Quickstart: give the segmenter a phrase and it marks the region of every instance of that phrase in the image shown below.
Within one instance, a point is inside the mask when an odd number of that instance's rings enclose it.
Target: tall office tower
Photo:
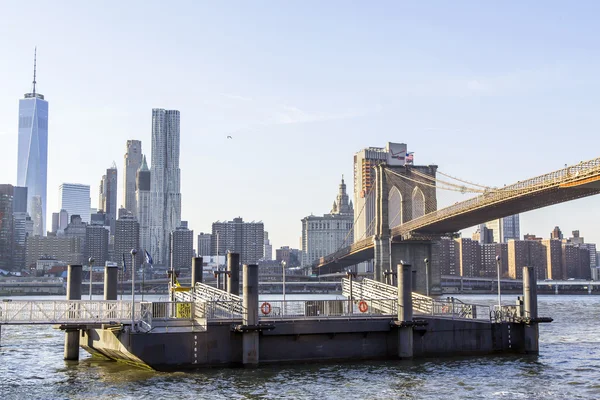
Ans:
[[[106,170],[106,175],[103,175],[100,185],[99,198],[99,209],[101,209],[107,214],[107,223],[110,227],[110,234],[114,236],[115,224],[117,217],[117,168],[115,163],[113,162],[112,166]]]
[[[566,271],[563,270],[562,257],[562,244],[561,239],[555,238],[541,240],[544,247],[544,252],[546,257],[546,261],[547,269],[546,275],[548,279],[557,280],[567,279],[566,275]],[[557,226],[555,230],[558,228]]]
[[[535,268],[538,280],[542,280],[547,278],[548,264],[547,266],[548,259],[547,250],[543,244],[543,241],[527,240],[517,240],[511,239],[508,243],[508,274],[511,279],[523,279],[522,268],[525,266],[530,266]]]
[[[16,270],[23,270],[26,266],[26,244],[27,238],[33,234],[33,222],[27,212],[13,212],[13,268]]]
[[[12,261],[13,252],[13,186],[9,184],[2,184],[0,187],[0,269],[5,270],[13,270],[13,259]]]
[[[136,201],[136,177],[138,169],[141,167],[142,161],[141,141],[137,140],[127,140],[126,147],[126,152],[124,156],[123,190],[123,199],[121,204],[133,215],[135,216],[137,212],[136,209],[137,204]]]
[[[44,228],[45,220],[44,222],[43,200],[41,196],[36,196],[31,197],[30,206],[30,214],[33,221],[34,230],[33,232],[34,236],[44,236]]]
[[[59,213],[58,222],[58,229],[57,233],[60,234],[64,233],[64,231],[67,227],[69,222],[69,215],[67,211],[63,209],[61,209]]]
[[[52,213],[52,228],[51,233],[55,234],[56,235],[58,231],[59,221],[59,213]]]
[[[441,275],[460,275],[460,271],[456,266],[457,259],[455,253],[457,245],[454,239],[448,237],[444,237],[432,243],[432,254],[431,259],[432,270],[439,271]]]
[[[272,260],[272,245],[269,239],[269,235],[267,231],[265,231],[264,234],[264,245],[263,260]]]
[[[70,222],[64,230],[64,237],[74,237],[79,239],[83,249],[85,247],[86,231],[87,223],[83,222],[80,216],[75,214],[70,216]]]
[[[88,260],[93,257],[95,261],[95,265],[100,266],[105,264],[109,260],[108,256],[109,236],[108,230],[103,226],[91,224],[86,227],[85,246],[84,260]]]
[[[65,183],[59,185],[59,204],[61,210],[66,210],[69,215],[79,215],[82,221],[89,225],[90,221],[90,209],[91,205],[90,186],[81,184]]]
[[[308,216],[302,219],[302,252],[301,261],[302,265],[310,265],[320,257],[333,253],[343,247],[350,246],[353,242],[353,234],[352,229],[354,214],[352,203],[349,199],[346,193],[346,186],[342,177],[337,196],[334,202],[330,213],[322,216]]]
[[[263,257],[264,245],[264,224],[261,222],[243,222],[243,218],[239,217],[233,219],[233,221],[216,222],[212,224],[211,255],[217,255],[222,256],[226,255],[228,251],[240,254],[240,259],[242,264],[253,264],[258,262]]]
[[[147,165],[145,156],[143,156],[142,163],[137,172],[136,181],[136,213],[135,215],[139,224],[139,250],[141,251],[146,250],[151,253],[150,228],[151,230],[151,173]]]
[[[151,184],[152,200],[151,209],[152,221],[150,238],[153,260],[159,265],[169,265],[169,253],[170,233],[180,226],[181,216],[180,171],[179,167],[180,145],[180,113],[176,110],[152,109],[152,141]]]
[[[171,232],[170,239],[170,246],[172,253],[172,265],[174,269],[187,268],[191,268],[193,253],[193,230],[189,230],[186,223],[185,225],[182,220],[182,226]]]
[[[479,277],[481,269],[481,248],[478,242],[472,240],[467,238],[455,239],[455,246],[456,266],[459,272],[459,275],[465,277]]]
[[[13,186],[13,213],[23,212],[27,213],[27,197],[28,191],[27,187]]]
[[[142,249],[139,249],[140,235],[139,223],[133,216],[126,216],[116,220],[116,225],[114,247],[114,256],[112,261],[116,262],[120,264],[124,254],[128,264],[130,263],[131,257],[131,250],[134,249],[138,250],[136,257],[136,266],[139,267],[143,261],[144,257],[144,253]]]
[[[201,232],[197,237],[197,250],[198,256],[208,257],[212,255],[211,250],[211,241],[212,235],[208,233]]]
[[[34,222],[34,235],[44,235],[46,219],[47,165],[48,141],[48,102],[44,100],[44,96],[36,91],[36,54],[34,53],[33,89],[31,93],[26,93],[23,99],[19,100],[19,118],[18,151],[17,185],[21,187],[27,187],[27,211]]]
[[[514,215],[490,221],[482,225],[493,232],[493,243],[508,243],[508,241],[512,239],[516,240],[520,240],[520,230],[519,214]]]
[[[551,239],[563,239],[563,235],[562,232],[558,226],[555,226],[555,227],[551,233],[550,236]]]

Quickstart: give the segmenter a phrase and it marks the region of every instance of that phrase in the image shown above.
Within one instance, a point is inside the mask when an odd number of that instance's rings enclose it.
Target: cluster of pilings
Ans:
[[[66,300],[81,300],[82,290],[82,265],[69,265],[68,269],[66,295]],[[67,327],[65,330],[64,357],[65,360],[79,360],[79,341],[80,327],[75,327],[71,328]],[[104,273],[104,300],[117,300],[118,274],[118,266],[106,266]]]

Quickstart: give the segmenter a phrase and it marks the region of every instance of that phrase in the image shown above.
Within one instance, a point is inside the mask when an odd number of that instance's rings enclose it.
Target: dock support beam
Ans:
[[[524,350],[526,354],[539,354],[539,329],[538,324],[535,320],[538,318],[537,307],[537,284],[536,275],[534,267],[526,266],[523,269],[523,283],[524,305],[524,317],[535,322],[524,325]]]
[[[81,300],[82,270],[82,265],[69,265],[68,268],[67,282],[66,297],[67,300]],[[65,330],[64,360],[70,360],[77,361],[79,358],[79,330],[75,329]]]
[[[202,283],[203,281],[203,258],[201,257],[193,257],[192,260],[191,283],[192,290],[196,287],[196,283]]]
[[[398,293],[398,322],[412,322],[413,318],[412,291],[412,266],[409,264],[397,264],[397,271]],[[412,326],[407,326],[405,327],[400,327],[398,334],[398,354],[399,358],[406,359],[413,357],[413,330]]]
[[[227,272],[228,270],[227,279],[228,280],[227,287],[228,293],[236,295],[239,295],[239,253],[227,253]],[[257,301],[258,304],[258,298]]]
[[[258,265],[253,264],[249,265],[244,264],[243,267],[243,307],[246,312],[243,317],[243,325],[256,327],[259,323],[258,312],[258,302],[259,298],[258,289]],[[256,330],[251,330],[243,334],[243,350],[242,361],[245,366],[257,366],[259,362],[259,332]]]
[[[118,273],[118,266],[106,266],[104,273],[104,300],[117,300]]]

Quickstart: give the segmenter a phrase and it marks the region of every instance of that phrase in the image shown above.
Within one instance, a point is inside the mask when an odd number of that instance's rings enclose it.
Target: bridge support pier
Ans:
[[[239,295],[239,263],[240,257],[239,253],[227,253],[227,268],[228,272],[227,277],[227,290],[229,294]]]
[[[82,270],[82,265],[69,265],[67,278],[66,299],[69,300],[81,300]],[[64,360],[72,360],[77,361],[79,358],[79,330],[73,329],[69,329],[65,331]]]
[[[429,263],[429,269],[425,263],[425,259],[431,260],[431,253],[432,243],[429,241],[405,241],[407,242],[391,243],[391,261],[392,265],[397,265],[403,262],[408,265],[412,265],[413,270],[416,274],[415,284],[412,289],[420,294],[424,294],[428,293],[426,285],[429,284],[429,293],[433,292],[431,288],[441,288],[441,275],[438,267],[438,263]],[[429,274],[428,278],[425,274]]]
[[[259,284],[258,277],[258,265],[251,265],[243,264],[243,307],[246,312],[243,317],[243,325],[253,328],[257,327],[259,322],[258,309],[259,294],[258,293]],[[250,329],[243,333],[242,350],[242,363],[246,366],[257,366],[259,362],[259,331],[255,329]]]
[[[203,258],[201,257],[193,257],[192,260],[191,283],[192,290],[196,287],[196,283],[202,283],[203,281]]]
[[[559,290],[558,285],[557,283],[555,286],[555,295],[558,295],[559,294]]]
[[[398,321],[401,323],[412,322],[413,318],[412,291],[412,268],[410,264],[397,264],[398,300]],[[398,356],[402,359],[413,358],[413,327],[409,323],[408,326],[400,326],[398,334]]]
[[[524,305],[524,317],[532,321],[524,326],[524,350],[526,354],[539,354],[539,327],[536,321],[538,316],[537,309],[537,284],[536,275],[534,267],[526,266],[523,269],[523,283]]]
[[[374,241],[374,280],[380,282],[384,282],[384,271],[391,270],[391,265],[395,265],[390,263],[390,241],[389,237],[383,237],[377,236]]]

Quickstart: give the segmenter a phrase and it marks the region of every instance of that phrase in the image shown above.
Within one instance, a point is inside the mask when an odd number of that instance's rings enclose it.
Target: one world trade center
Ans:
[[[36,92],[36,58],[34,54],[34,66],[33,89],[31,93],[26,93],[23,99],[19,99],[19,120],[17,185],[27,187],[27,210],[33,222],[33,236],[43,236],[45,232],[46,217],[47,167],[48,141],[48,103],[42,94]]]

